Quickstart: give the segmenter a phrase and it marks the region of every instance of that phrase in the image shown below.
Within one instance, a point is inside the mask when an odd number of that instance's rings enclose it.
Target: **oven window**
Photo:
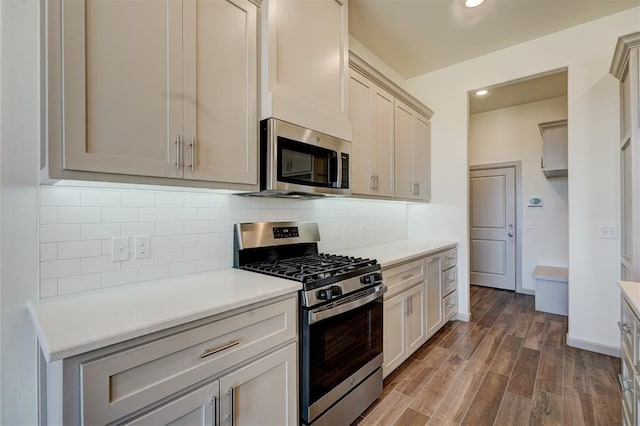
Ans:
[[[382,353],[383,345],[382,300],[378,299],[364,306],[334,317],[316,323],[309,326],[309,341],[310,351],[305,355],[310,357],[309,361],[310,391],[310,404],[314,403],[336,386],[345,380],[378,355]]]
[[[333,151],[307,144],[295,141],[282,137],[278,137],[278,157],[277,155],[278,180],[296,184],[324,187],[332,187],[337,180],[337,154]]]

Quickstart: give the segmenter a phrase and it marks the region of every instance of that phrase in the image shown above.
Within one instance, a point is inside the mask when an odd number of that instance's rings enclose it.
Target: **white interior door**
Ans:
[[[471,271],[470,278],[471,284],[511,290],[515,290],[515,244],[516,240],[515,205],[515,171],[513,167],[482,170],[475,170],[470,172],[470,224]]]

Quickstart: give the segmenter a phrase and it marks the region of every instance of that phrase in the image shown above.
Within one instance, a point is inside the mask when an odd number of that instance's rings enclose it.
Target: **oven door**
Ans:
[[[301,309],[300,385],[301,415],[304,422],[310,423],[382,366],[383,338],[383,296],[387,286],[379,285],[374,288],[315,309]]]

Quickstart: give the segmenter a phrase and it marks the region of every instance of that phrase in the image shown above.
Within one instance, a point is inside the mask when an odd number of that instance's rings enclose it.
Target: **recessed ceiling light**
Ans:
[[[465,0],[465,6],[469,8],[473,8],[478,6],[482,4],[485,1],[483,0]]]
[[[479,89],[476,93],[475,91],[475,95],[479,96],[483,96],[488,94],[488,90],[484,89],[480,90]]]

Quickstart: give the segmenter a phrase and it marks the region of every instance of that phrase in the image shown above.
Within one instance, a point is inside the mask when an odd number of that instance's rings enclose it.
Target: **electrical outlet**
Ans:
[[[617,239],[618,237],[618,233],[617,226],[601,226],[600,229],[600,238],[603,239]]]
[[[125,261],[129,259],[129,241],[128,237],[112,237],[112,261],[115,262],[121,261]]]
[[[151,258],[150,247],[150,235],[143,235],[141,236],[135,236],[135,258],[140,259]]]

